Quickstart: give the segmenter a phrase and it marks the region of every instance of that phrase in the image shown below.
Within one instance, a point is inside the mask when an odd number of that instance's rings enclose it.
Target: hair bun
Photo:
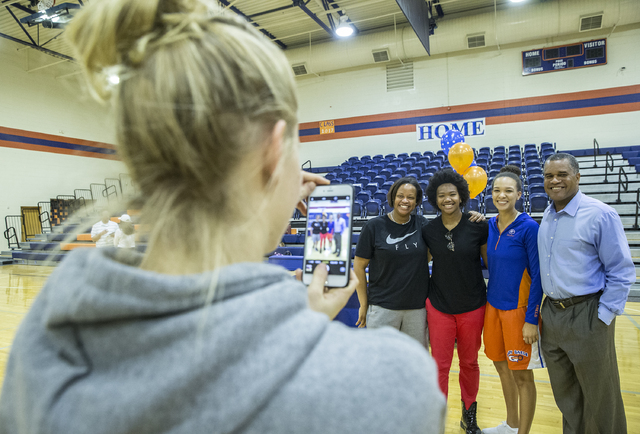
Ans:
[[[514,165],[508,164],[510,165],[506,165],[500,169],[500,173],[502,173],[507,172],[512,173],[518,176],[521,176],[521,172],[522,173],[520,168]]]

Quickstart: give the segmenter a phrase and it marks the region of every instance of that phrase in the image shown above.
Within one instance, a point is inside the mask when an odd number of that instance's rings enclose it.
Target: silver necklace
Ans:
[[[403,223],[398,223],[393,217],[393,211],[389,213],[388,214],[389,218],[395,223],[397,224],[404,225],[408,224],[411,220],[411,214],[408,221]]]

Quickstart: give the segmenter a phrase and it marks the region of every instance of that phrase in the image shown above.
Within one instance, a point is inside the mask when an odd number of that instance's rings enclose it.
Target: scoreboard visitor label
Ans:
[[[523,76],[528,75],[594,66],[603,65],[607,63],[606,49],[606,39],[599,39],[585,42],[547,48],[543,48],[525,51],[522,52]]]

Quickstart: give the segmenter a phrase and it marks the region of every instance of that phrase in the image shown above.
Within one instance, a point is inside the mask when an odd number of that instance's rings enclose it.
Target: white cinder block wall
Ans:
[[[586,33],[573,38],[535,41],[481,49],[446,54],[414,60],[415,90],[387,92],[385,63],[297,78],[300,103],[300,122],[313,122],[351,117],[454,106],[611,88],[640,84],[640,57],[634,55],[640,41],[640,29],[636,24],[610,33],[599,31]],[[559,150],[591,148],[594,137],[602,147],[640,145],[640,140],[636,126],[640,124],[640,110],[631,112],[514,123],[487,126],[485,137],[471,137],[468,142],[473,147],[537,143],[544,141],[556,142]],[[350,156],[381,154],[441,149],[437,141],[417,142],[416,133],[404,133],[309,142],[301,144],[301,161],[311,160],[313,167],[339,164]],[[607,37],[607,65],[522,77],[521,51],[573,43]]]
[[[40,53],[4,39],[0,39],[0,126],[41,133],[113,144],[115,140],[108,110],[83,95],[78,86],[79,75],[63,78],[56,78],[78,68],[62,64],[29,72],[38,67],[57,62],[58,59]],[[59,195],[73,195],[73,189],[88,188],[90,183],[103,183],[106,177],[116,178],[125,171],[124,165],[119,161],[0,147],[0,218],[4,220],[4,216],[20,214],[20,206],[35,206],[40,201],[46,201]],[[4,231],[4,221],[0,225]]]

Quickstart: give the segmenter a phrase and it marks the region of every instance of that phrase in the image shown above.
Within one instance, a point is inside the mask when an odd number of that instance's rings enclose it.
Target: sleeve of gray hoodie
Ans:
[[[288,433],[303,432],[307,434],[344,433],[398,433],[407,434],[444,433],[444,424],[446,416],[446,401],[438,386],[436,363],[423,347],[411,338],[391,328],[386,327],[374,330],[350,329],[338,323],[332,323],[314,351],[297,373],[246,431],[248,433],[269,432]]]

